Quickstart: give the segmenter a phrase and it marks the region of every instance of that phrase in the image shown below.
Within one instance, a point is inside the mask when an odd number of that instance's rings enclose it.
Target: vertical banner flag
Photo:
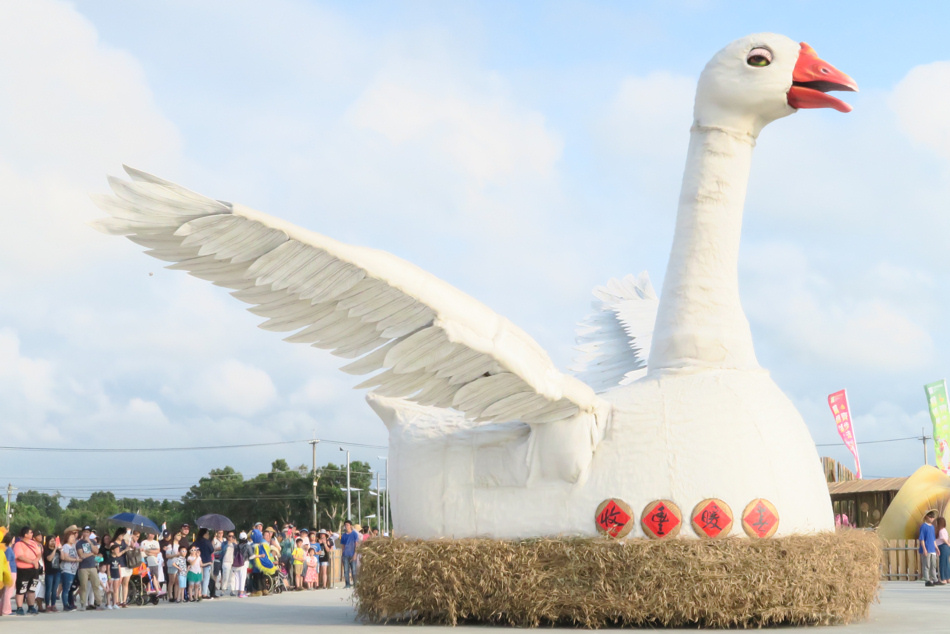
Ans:
[[[856,473],[857,479],[862,479],[860,461],[858,451],[855,440],[847,397],[846,390],[841,390],[828,396],[828,402],[834,416],[838,432],[844,443],[855,459]]]
[[[933,425],[933,438],[935,445],[935,454],[937,466],[946,474],[950,474],[950,423],[950,408],[948,408],[948,395],[946,379],[924,385],[928,401],[929,410]]]

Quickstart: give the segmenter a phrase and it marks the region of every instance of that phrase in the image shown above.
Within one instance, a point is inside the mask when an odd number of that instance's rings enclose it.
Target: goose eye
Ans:
[[[768,66],[772,60],[772,54],[770,50],[762,47],[751,49],[747,57],[747,64],[751,66],[762,67]]]

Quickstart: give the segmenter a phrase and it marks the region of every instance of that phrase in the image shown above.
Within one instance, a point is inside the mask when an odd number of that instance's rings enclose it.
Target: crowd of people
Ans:
[[[61,536],[48,536],[24,527],[15,534],[6,532],[0,541],[0,615],[11,615],[117,609],[129,606],[130,594],[143,593],[153,602],[187,603],[226,597],[244,598],[267,595],[277,582],[282,590],[304,591],[331,588],[334,580],[330,570],[333,552],[339,548],[345,588],[354,585],[358,566],[358,544],[379,534],[377,530],[358,526],[347,519],[340,532],[264,524],[259,522],[247,531],[213,531],[200,527],[194,535],[189,524],[183,524],[174,532],[121,527],[100,537],[89,527],[68,526]],[[136,587],[129,588],[134,576]]]

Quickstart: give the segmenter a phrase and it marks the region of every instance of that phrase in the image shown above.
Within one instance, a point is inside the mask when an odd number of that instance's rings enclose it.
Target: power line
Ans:
[[[911,437],[907,437],[887,439],[864,441],[858,441],[856,444],[860,445],[865,444],[873,444],[894,442],[912,440],[918,441],[921,440],[921,436],[915,436]],[[834,443],[828,443],[816,444],[816,447],[823,447],[844,446],[841,441]]]
[[[261,443],[193,447],[119,448],[79,448],[0,446],[0,451],[54,452],[69,453],[94,453],[157,452],[195,451],[250,448],[305,443],[309,443],[312,439],[295,440]],[[363,448],[388,449],[388,446],[325,439],[321,439],[322,442]]]

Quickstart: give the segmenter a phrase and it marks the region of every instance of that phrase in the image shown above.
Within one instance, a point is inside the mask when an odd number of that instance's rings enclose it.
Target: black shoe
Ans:
[[[934,583],[930,581],[926,581],[925,583],[925,587],[931,587],[935,585]]]

